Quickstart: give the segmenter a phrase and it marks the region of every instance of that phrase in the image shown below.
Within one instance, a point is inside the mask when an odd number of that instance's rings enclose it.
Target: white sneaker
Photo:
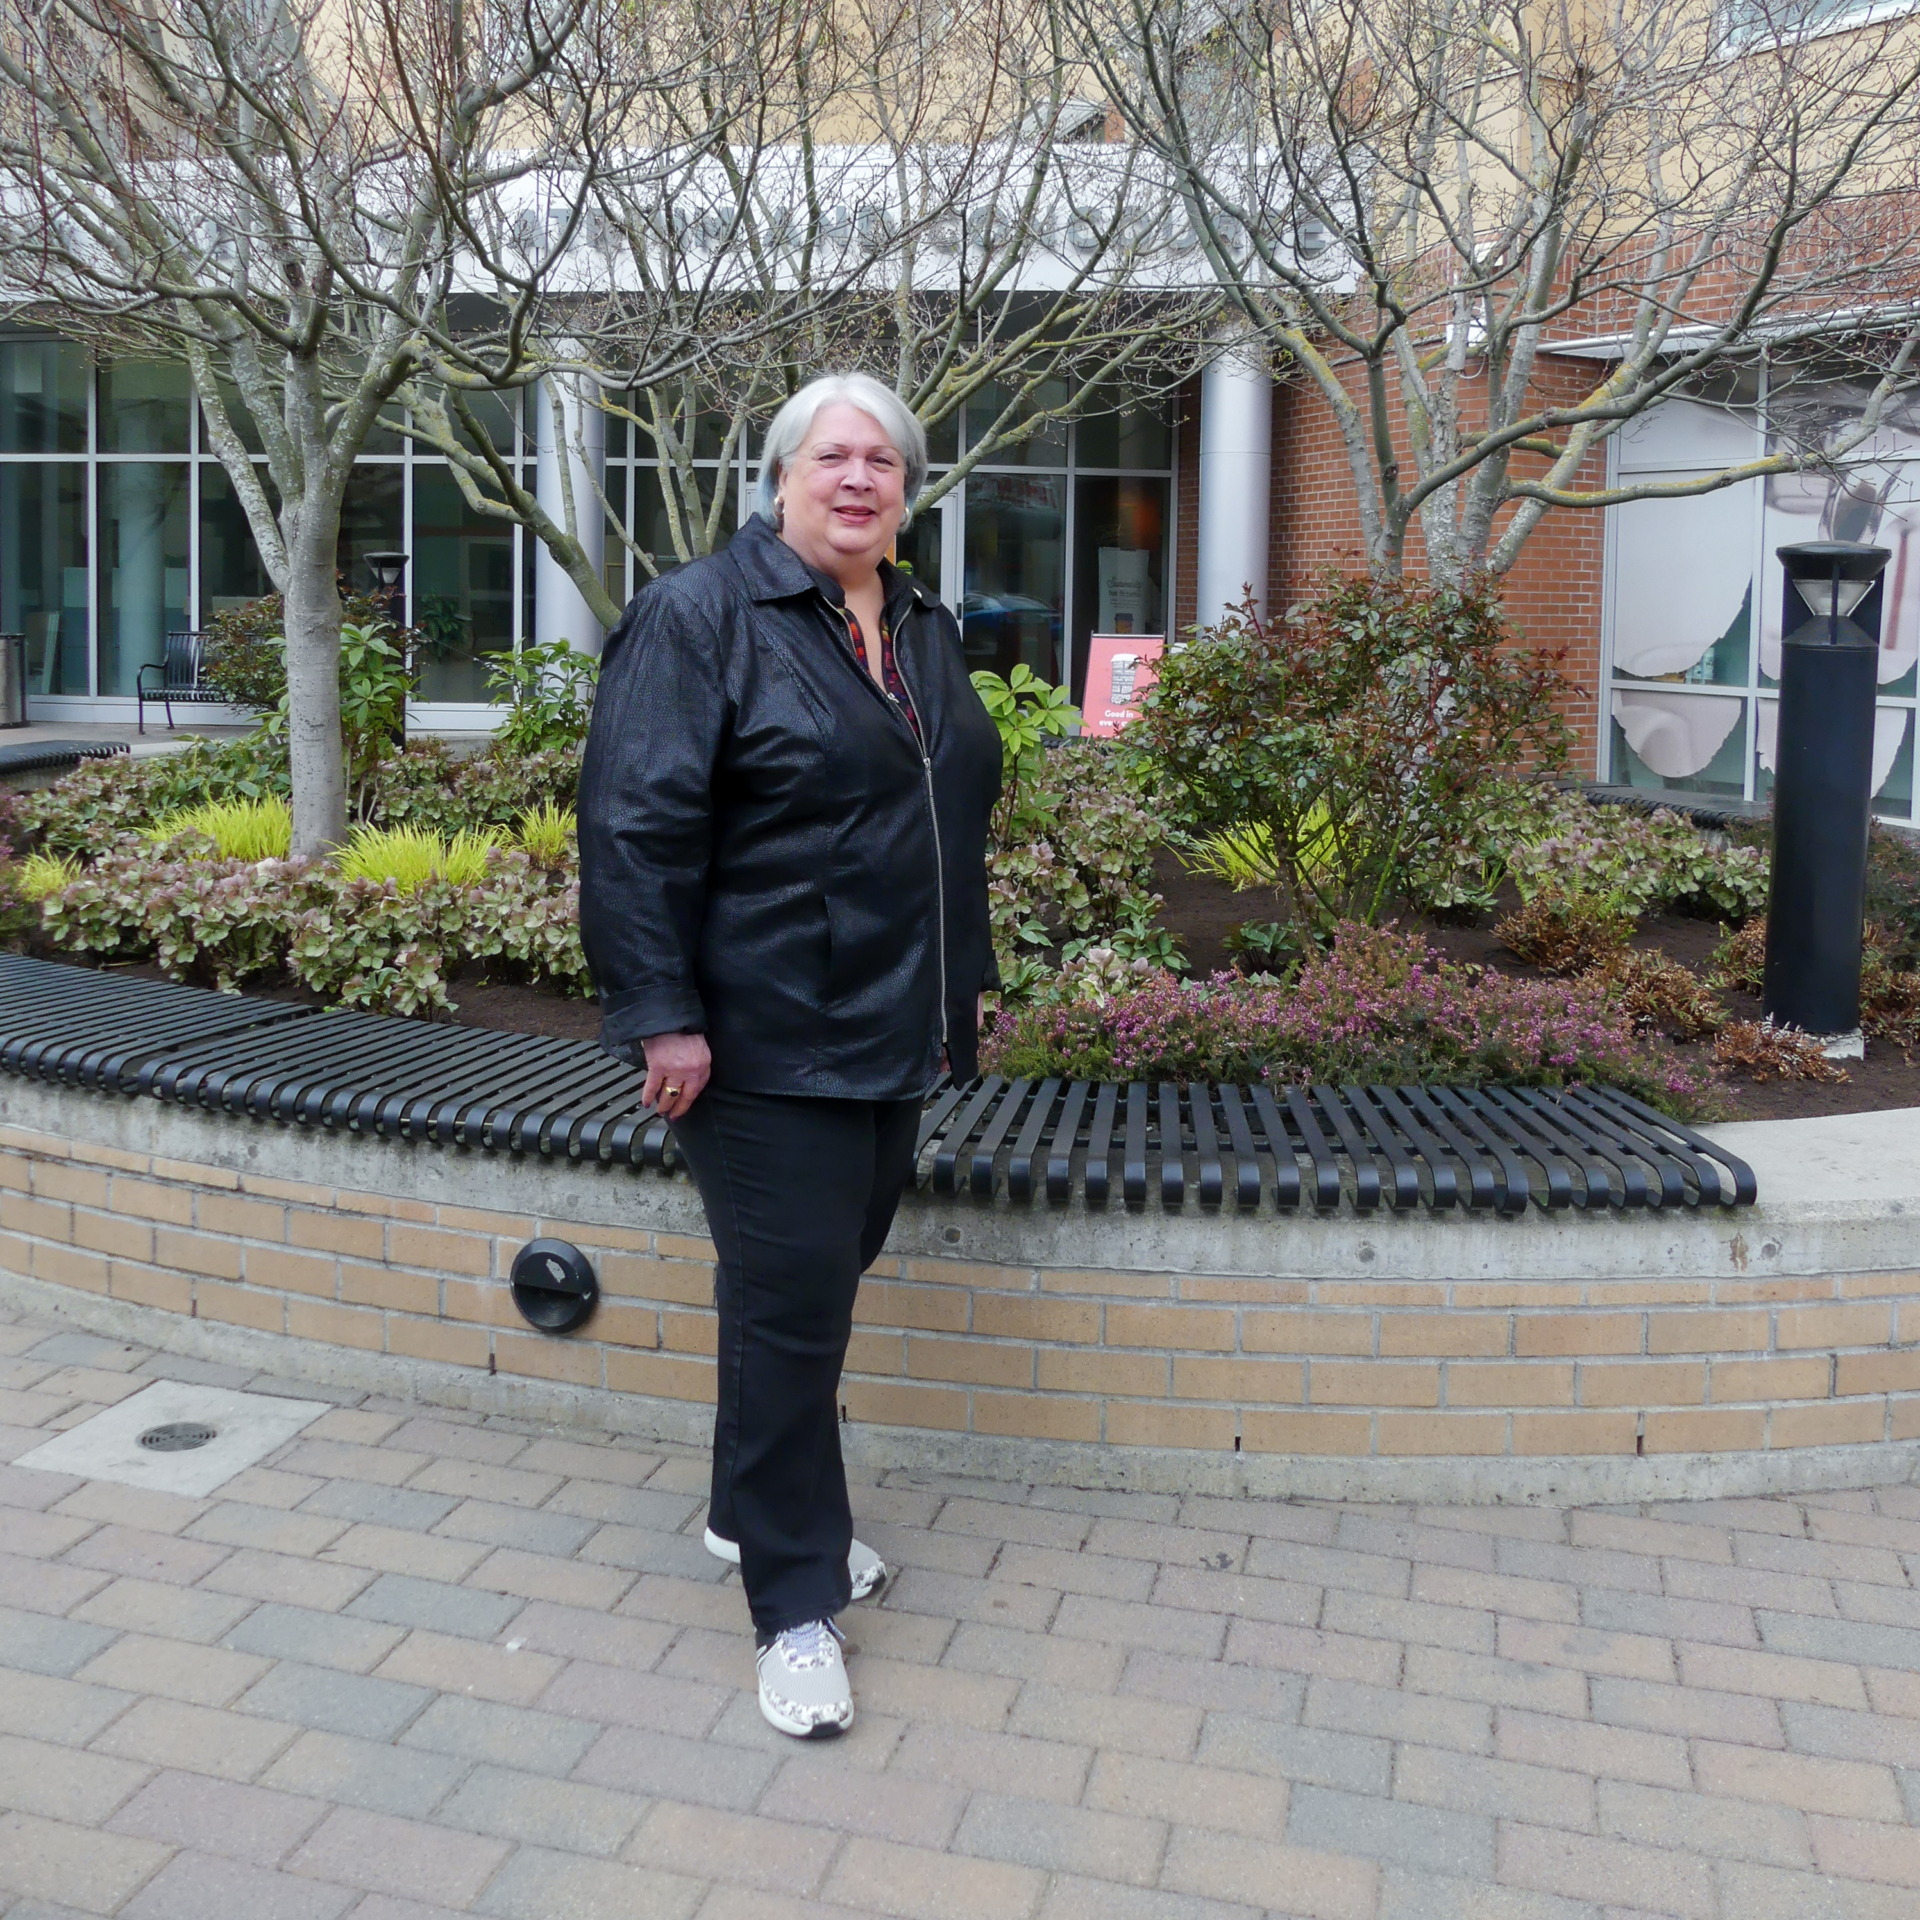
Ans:
[[[852,1601],[861,1601],[880,1591],[890,1579],[890,1571],[880,1556],[856,1538],[851,1545],[848,1558]],[[724,1538],[708,1527],[704,1534],[704,1544],[708,1552],[727,1564],[739,1566],[741,1557],[738,1543]]]
[[[852,1725],[853,1702],[841,1650],[841,1637],[831,1621],[821,1620],[784,1630],[756,1654],[760,1708],[765,1719],[776,1728],[798,1738],[832,1738]]]

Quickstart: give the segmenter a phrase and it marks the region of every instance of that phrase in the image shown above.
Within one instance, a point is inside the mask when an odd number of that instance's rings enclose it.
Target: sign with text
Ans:
[[[1112,737],[1138,716],[1140,699],[1154,683],[1165,637],[1157,634],[1095,634],[1089,637],[1082,732],[1091,737]]]

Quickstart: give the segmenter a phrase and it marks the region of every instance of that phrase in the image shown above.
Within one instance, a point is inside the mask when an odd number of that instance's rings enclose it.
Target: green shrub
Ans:
[[[1503,771],[1527,764],[1551,770],[1565,763],[1571,735],[1555,704],[1568,687],[1547,655],[1515,647],[1491,590],[1332,579],[1318,598],[1267,624],[1247,605],[1165,657],[1124,744],[1177,827],[1196,836],[1261,828],[1271,842],[1286,916],[1325,926],[1347,916],[1371,921],[1392,904],[1416,897],[1418,878],[1473,835],[1482,796]]]
[[[286,676],[283,598],[277,592],[211,614],[204,625],[202,680],[236,707],[270,714],[278,708],[286,693]],[[365,594],[343,595],[343,622],[361,629],[385,617],[381,604]]]
[[[499,654],[486,657],[490,697],[510,710],[495,735],[496,750],[517,754],[530,754],[579,746],[584,740],[590,719],[599,666],[599,661],[560,642],[542,646],[523,646],[517,654]]]
[[[1910,958],[1920,953],[1920,838],[1897,832],[1875,823],[1869,841],[1866,905],[1867,918],[1886,935],[1889,948],[1896,955]]]
[[[1040,754],[1011,811],[1002,809],[989,850],[989,895],[994,942],[1004,976],[1020,956],[1079,942],[1112,942],[1130,928],[1151,927],[1163,902],[1152,886],[1152,858],[1160,836],[1116,753],[1093,742],[1074,742]]]
[[[215,746],[201,741],[184,749],[137,760],[127,757],[85,762],[49,788],[22,796],[15,816],[21,833],[35,840],[42,851],[90,858],[123,834],[144,832],[164,818],[214,800],[288,795],[290,788],[283,746],[256,736]]]
[[[415,893],[436,879],[457,889],[474,885],[484,876],[489,858],[499,850],[499,843],[493,836],[465,829],[448,838],[417,826],[356,829],[335,864],[346,879],[380,884],[391,881],[402,894]]]
[[[148,838],[164,842],[190,832],[212,840],[220,858],[244,860],[285,859],[291,851],[292,819],[290,801],[274,793],[253,799],[237,798],[204,802],[200,806],[169,815],[147,831]]]
[[[1004,841],[1010,834],[1022,806],[1023,790],[1032,785],[1043,765],[1048,744],[1071,736],[1082,718],[1064,687],[1050,685],[1020,662],[1006,679],[986,669],[973,672],[970,680],[999,733],[1003,751],[1002,795],[995,819],[995,832]]]
[[[366,814],[372,825],[418,825],[446,835],[467,828],[511,832],[525,813],[548,804],[570,811],[576,799],[581,754],[578,746],[522,755],[503,750],[497,740],[486,753],[463,759],[454,757],[440,741],[421,741],[382,762]]]

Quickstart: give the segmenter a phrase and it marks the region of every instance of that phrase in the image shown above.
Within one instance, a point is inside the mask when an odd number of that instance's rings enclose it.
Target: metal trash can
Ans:
[[[0,633],[0,728],[17,728],[27,725],[26,696],[26,636],[22,633]]]

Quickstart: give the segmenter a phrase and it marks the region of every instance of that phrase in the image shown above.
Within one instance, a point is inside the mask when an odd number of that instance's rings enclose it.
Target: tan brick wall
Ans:
[[[1207,1450],[1400,1458],[1650,1455],[1832,1446],[1920,1435],[1920,1272],[1851,1273],[1786,1280],[1358,1281],[1027,1267],[885,1258],[862,1285],[843,1395],[847,1419],[940,1432]],[[245,1175],[0,1127],[0,1268],[135,1305],[329,1344],[529,1378],[700,1403],[714,1396],[713,1246],[698,1237],[459,1207]],[[504,1276],[518,1247],[538,1232],[574,1240],[593,1259],[604,1289],[600,1309],[581,1334],[561,1341],[532,1334],[513,1307]]]

